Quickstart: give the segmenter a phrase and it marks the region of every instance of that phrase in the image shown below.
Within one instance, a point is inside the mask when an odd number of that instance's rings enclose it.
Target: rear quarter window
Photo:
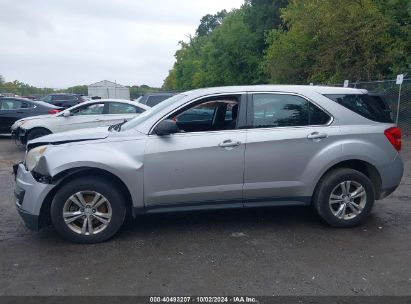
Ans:
[[[367,94],[328,94],[324,96],[334,101],[348,109],[366,118],[376,122],[385,123],[393,123],[390,113],[389,108],[376,96],[371,96]]]

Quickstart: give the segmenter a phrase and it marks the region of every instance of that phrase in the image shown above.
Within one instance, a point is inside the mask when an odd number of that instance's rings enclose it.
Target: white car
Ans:
[[[85,102],[67,109],[59,113],[51,115],[44,115],[29,117],[16,121],[11,128],[13,137],[19,140],[23,145],[33,139],[50,134],[86,128],[109,126],[121,123],[126,120],[129,120],[149,109],[150,107],[133,101],[110,99],[96,100]]]

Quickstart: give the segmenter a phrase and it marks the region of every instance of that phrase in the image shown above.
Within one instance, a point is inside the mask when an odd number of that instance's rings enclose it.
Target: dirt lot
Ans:
[[[89,246],[70,244],[58,237],[53,228],[47,228],[37,233],[27,230],[14,207],[12,165],[23,158],[24,151],[16,147],[12,141],[2,138],[0,145],[0,294],[7,295],[224,295],[411,295],[411,142],[405,142],[403,155],[406,163],[406,171],[401,187],[387,199],[377,203],[370,219],[363,226],[352,229],[332,229],[322,225],[308,208],[282,208],[174,214],[139,217],[134,223],[123,229],[119,235],[107,243]]]

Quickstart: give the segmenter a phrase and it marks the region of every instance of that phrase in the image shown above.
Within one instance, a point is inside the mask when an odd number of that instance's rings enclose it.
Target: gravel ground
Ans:
[[[403,155],[406,165],[405,175],[399,189],[387,199],[377,202],[371,217],[363,226],[352,229],[333,229],[322,225],[309,208],[276,208],[253,210],[239,210],[142,216],[126,227],[111,241],[101,244],[88,246],[71,244],[61,239],[51,227],[35,232],[27,230],[14,207],[12,165],[23,158],[24,151],[7,138],[2,138],[0,145],[0,295],[249,295],[411,295],[411,141],[405,142]]]

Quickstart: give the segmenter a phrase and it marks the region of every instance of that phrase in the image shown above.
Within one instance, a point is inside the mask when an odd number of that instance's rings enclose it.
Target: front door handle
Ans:
[[[314,132],[307,136],[308,139],[315,140],[319,140],[324,139],[328,137],[328,134],[316,132]]]
[[[226,140],[224,141],[218,145],[219,147],[224,148],[234,148],[241,145],[241,142],[238,141]]]

